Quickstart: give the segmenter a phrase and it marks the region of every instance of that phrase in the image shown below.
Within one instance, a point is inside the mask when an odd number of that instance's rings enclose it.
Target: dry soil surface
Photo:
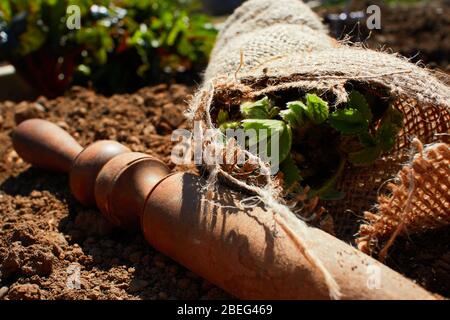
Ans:
[[[128,146],[134,151],[145,152],[161,158],[174,169],[174,165],[169,161],[172,129],[185,127],[185,120],[182,114],[187,99],[193,89],[180,85],[145,88],[132,95],[118,95],[107,98],[81,88],[73,88],[66,96],[51,100],[40,98],[35,102],[23,102],[18,105],[11,103],[0,103],[0,299],[211,299],[230,298],[224,292],[151,248],[140,234],[130,234],[113,228],[100,214],[98,210],[86,208],[77,203],[69,193],[67,176],[32,168],[21,160],[12,148],[9,136],[16,123],[33,116],[50,120],[67,130],[84,146],[97,139],[114,139]],[[75,276],[79,271],[80,277],[79,287]]]

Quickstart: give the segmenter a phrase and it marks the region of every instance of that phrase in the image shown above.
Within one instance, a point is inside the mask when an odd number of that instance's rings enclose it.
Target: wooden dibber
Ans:
[[[147,196],[155,184],[170,173],[169,168],[161,161],[143,153],[132,152],[126,147],[116,141],[106,140],[97,141],[88,146],[83,148],[65,131],[53,123],[39,119],[31,119],[21,123],[12,134],[13,146],[19,155],[26,161],[34,165],[45,169],[69,173],[69,183],[71,192],[78,201],[87,206],[97,205],[105,217],[114,224],[129,230],[138,230],[141,213]]]
[[[147,241],[158,250],[237,297],[248,299],[330,299],[329,291],[322,275],[305,257],[285,231],[280,228],[274,228],[273,214],[260,206],[248,209],[237,209],[241,196],[237,193],[221,187],[215,199],[208,199],[202,187],[205,182],[202,178],[188,173],[171,173],[164,163],[148,155],[133,152],[115,142],[109,141],[97,142],[83,149],[69,134],[50,122],[32,118],[20,124],[13,133],[13,145],[17,152],[25,161],[46,169],[69,172],[71,189],[77,199],[88,205],[95,203],[106,218],[115,224],[130,230],[141,228]],[[342,299],[434,299],[433,295],[404,277],[354,248],[318,229],[309,228],[307,243],[329,271],[339,286]]]

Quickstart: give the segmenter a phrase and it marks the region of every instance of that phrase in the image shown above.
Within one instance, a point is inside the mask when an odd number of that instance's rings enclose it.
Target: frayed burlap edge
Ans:
[[[389,192],[388,196],[380,195],[374,212],[365,212],[364,217],[366,221],[361,225],[356,243],[359,249],[366,253],[371,254],[377,249],[381,249],[378,254],[380,261],[384,261],[390,248],[398,236],[415,234],[450,225],[450,145],[445,143],[434,143],[424,147],[420,141],[416,139],[413,143],[418,152],[413,154],[411,161],[404,166],[393,180],[388,182],[387,188]]]

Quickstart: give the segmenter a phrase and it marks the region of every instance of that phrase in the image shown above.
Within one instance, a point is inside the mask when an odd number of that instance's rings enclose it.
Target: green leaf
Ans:
[[[364,96],[357,91],[353,90],[350,94],[347,108],[338,110],[332,113],[330,117],[330,125],[342,133],[347,135],[354,134],[359,134],[359,138],[361,143],[366,146],[372,146],[376,143],[367,131],[370,123],[373,117],[371,110]]]
[[[328,119],[329,113],[328,103],[315,94],[307,94],[306,97],[306,114],[309,119],[315,124],[320,124],[324,122],[324,121]]]
[[[401,112],[397,109],[391,106],[388,108],[387,113],[384,118],[388,118],[391,123],[400,128],[404,127],[403,126],[403,113]]]
[[[12,11],[10,1],[6,0],[1,0],[0,3],[0,16],[4,16],[3,17],[5,21],[10,21],[10,20],[12,16]]]
[[[394,146],[396,141],[397,136],[403,125],[403,117],[402,113],[392,107],[390,107],[386,112],[382,120],[381,119],[381,124],[378,130],[377,129],[376,139],[378,143],[383,151],[387,151],[391,150]]]
[[[349,108],[358,110],[369,123],[372,120],[373,116],[371,110],[367,101],[364,96],[359,92],[355,90],[354,90],[349,94],[348,107]]]
[[[378,143],[380,147],[383,151],[388,151],[392,149],[395,144],[398,131],[398,128],[391,123],[386,122],[381,124],[380,128],[378,129],[376,138]]]
[[[253,146],[260,143],[263,139],[267,139],[267,147],[266,154],[273,159],[273,155],[270,153],[273,143],[278,143],[279,153],[278,163],[280,163],[286,159],[290,152],[292,143],[292,133],[290,127],[280,120],[260,119],[247,119],[242,121],[242,125],[245,131],[252,129],[255,130],[256,136],[249,139],[249,145]],[[257,151],[261,153],[261,149]],[[277,141],[274,139],[278,137]]]
[[[271,119],[278,115],[280,111],[279,108],[274,106],[275,107],[273,107],[269,110],[269,114],[268,115],[269,119]]]
[[[375,162],[380,156],[382,151],[380,146],[378,145],[371,147],[367,147],[359,151],[350,153],[349,156],[349,160],[352,164],[357,165],[369,165]]]
[[[285,188],[289,188],[290,187],[296,183],[301,181],[302,179],[299,168],[297,166],[292,158],[290,154],[289,154],[287,158],[280,164],[280,170],[283,172],[284,176],[284,184]]]
[[[367,131],[368,127],[368,122],[360,111],[355,109],[350,109],[340,109],[330,114],[330,119],[329,119],[331,126],[342,133],[347,135],[352,134],[356,134],[361,133]]]
[[[218,114],[216,122],[219,126],[224,123],[228,121],[229,117],[229,115],[227,111],[221,109]]]
[[[237,129],[239,127],[241,123],[237,121],[233,122],[227,122],[223,123],[219,126],[219,130],[223,133],[225,133],[227,129]]]
[[[37,50],[45,43],[46,39],[46,34],[39,27],[30,25],[25,33],[21,34],[19,38],[20,39],[19,54],[24,56],[29,54]]]
[[[377,145],[377,140],[368,132],[363,132],[359,134],[358,133],[358,138],[361,144],[366,147],[372,147]]]
[[[299,101],[293,101],[287,103],[287,107],[288,109],[280,111],[280,115],[282,119],[292,127],[294,128],[297,127],[301,127],[304,125],[305,119],[305,115],[307,107],[306,106],[303,102]]]
[[[249,119],[270,119],[278,114],[278,108],[274,107],[268,97],[266,97],[254,102],[245,102],[241,104],[240,111],[244,118]]]
[[[329,113],[328,104],[323,100],[315,94],[306,94],[306,105],[301,101],[293,101],[287,103],[287,109],[280,112],[280,115],[283,119],[286,122],[292,127],[302,127],[308,120],[315,124],[319,124],[323,122],[328,119]]]

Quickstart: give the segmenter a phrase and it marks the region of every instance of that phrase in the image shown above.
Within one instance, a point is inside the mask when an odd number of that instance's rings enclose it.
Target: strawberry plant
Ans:
[[[101,1],[85,0],[39,0],[35,1],[15,0],[0,0],[0,60],[10,61],[22,76],[42,93],[49,96],[60,94],[71,84],[89,84],[108,93],[132,90],[151,82],[168,81],[185,73],[191,78],[206,65],[209,53],[214,42],[216,32],[208,17],[198,12],[198,3],[194,0],[105,0]],[[68,15],[66,11],[69,5],[76,5],[80,8],[81,18],[81,29],[72,29],[67,27],[66,22]]]
[[[228,111],[221,109],[218,114],[217,121],[222,132],[229,128],[256,129],[267,129],[269,133],[267,145],[271,144],[274,137],[278,138],[280,170],[283,174],[284,183],[286,190],[296,190],[307,185],[310,189],[308,196],[313,197],[318,196],[324,200],[341,199],[345,194],[335,190],[335,186],[341,176],[346,165],[357,166],[365,166],[370,165],[394,147],[396,138],[403,124],[402,114],[392,106],[383,106],[382,111],[376,110],[377,105],[371,105],[370,101],[375,101],[372,96],[367,97],[357,90],[352,90],[349,94],[349,98],[346,104],[331,108],[327,102],[314,93],[307,93],[303,99],[287,102],[284,108],[277,107],[275,101],[266,96],[256,101],[245,102],[240,105],[240,113],[231,121]],[[251,140],[246,143],[251,144]]]

